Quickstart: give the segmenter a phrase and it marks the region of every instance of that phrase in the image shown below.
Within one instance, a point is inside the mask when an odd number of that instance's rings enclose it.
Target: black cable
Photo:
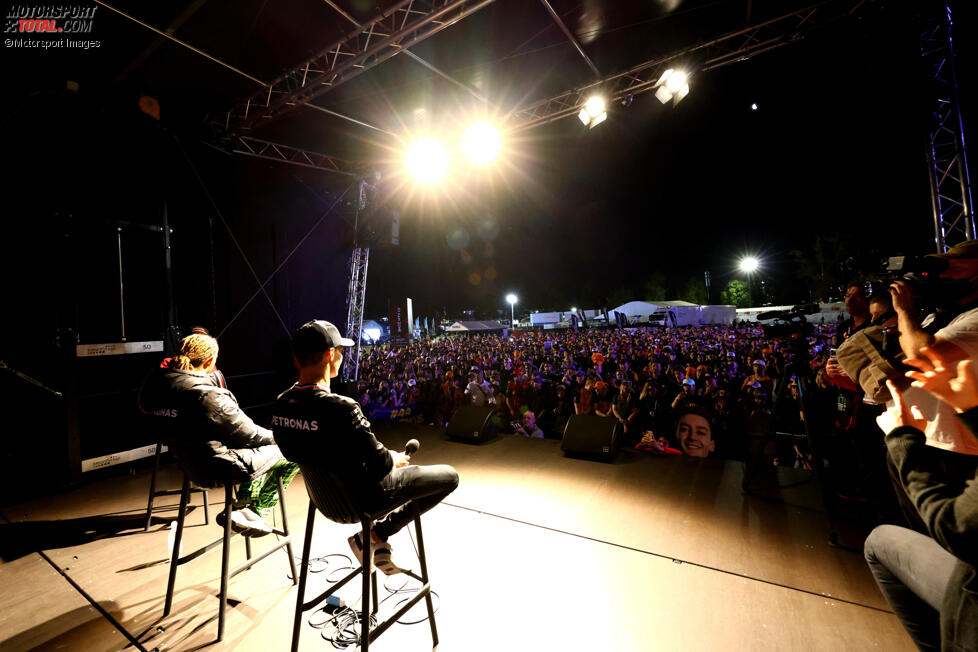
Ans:
[[[362,627],[360,611],[350,606],[338,607],[328,605],[316,609],[306,622],[309,626],[319,630],[323,639],[330,642],[335,649],[342,649],[359,644]],[[342,558],[345,564],[333,568],[327,576],[327,582],[331,583],[340,579],[328,576],[341,571],[348,571],[354,568],[351,558],[344,554],[335,553],[309,559],[309,573],[326,572],[330,567],[330,558]],[[396,578],[392,577],[384,582],[384,589],[389,594],[377,603],[378,610],[386,602],[395,596],[405,596],[394,604],[393,611],[397,610],[420,590],[420,586],[407,587],[412,578],[406,577],[399,587],[392,588],[389,583]],[[430,591],[433,602],[432,614],[437,613],[440,607],[440,598],[436,592]],[[422,619],[412,621],[398,620],[397,624],[410,625],[422,623],[429,619],[426,614]],[[370,614],[369,629],[375,627],[378,623],[376,614]],[[408,532],[417,556],[418,549],[412,533],[409,528]],[[325,620],[319,620],[317,614],[329,614]],[[313,565],[318,563],[324,566],[317,568]],[[289,580],[294,579],[288,573]],[[362,605],[363,596],[360,600]]]

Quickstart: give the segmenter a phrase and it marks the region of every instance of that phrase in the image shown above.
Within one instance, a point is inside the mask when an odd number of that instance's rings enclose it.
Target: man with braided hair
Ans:
[[[226,388],[223,377],[216,369],[218,346],[216,339],[197,330],[182,340],[178,355],[168,359],[147,378],[139,394],[139,406],[142,411],[157,417],[164,438],[184,469],[197,479],[216,483],[241,482],[231,517],[232,529],[247,536],[262,536],[273,532],[264,517],[278,501],[277,483],[278,477],[286,487],[299,468],[284,459],[269,430],[256,425],[241,409],[233,394]],[[222,525],[223,511],[217,520]]]

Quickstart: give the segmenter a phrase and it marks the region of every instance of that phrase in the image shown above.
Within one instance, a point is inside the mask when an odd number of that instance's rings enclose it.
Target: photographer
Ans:
[[[544,432],[536,425],[536,417],[533,411],[528,410],[523,415],[521,421],[515,421],[512,423],[515,434],[529,438],[545,438]]]
[[[975,569],[978,558],[978,477],[969,481],[947,475],[935,455],[939,450],[928,444],[921,429],[927,426],[919,406],[906,403],[891,381],[887,381],[895,403],[887,413],[895,427],[887,433],[885,440],[902,485],[925,523],[929,537],[907,529],[891,525],[882,525],[873,530],[864,544],[865,557],[881,591],[917,647],[922,650],[978,650],[978,582]],[[923,348],[921,358],[908,362],[922,371],[908,372],[915,389],[928,392],[949,407],[974,440],[978,422],[978,388],[971,360],[953,365],[938,352]]]
[[[947,364],[952,364],[961,360],[978,358],[978,240],[969,240],[953,247],[945,253],[927,257],[944,259],[948,264],[933,287],[934,299],[951,305],[956,315],[944,326],[931,334],[933,320],[921,323],[917,315],[915,289],[904,280],[895,281],[890,287],[894,309],[897,315],[900,347],[908,359],[920,359],[920,350],[926,347]],[[978,466],[978,441],[956,417],[953,409],[937,397],[917,387],[910,387],[902,393],[903,402],[918,405],[926,421],[924,432],[929,445],[941,450],[944,463],[965,476],[970,476]],[[893,424],[883,421],[883,431],[892,430]]]
[[[854,282],[849,284],[845,297],[846,312],[851,316],[840,324],[835,337],[834,346],[825,366],[825,381],[839,388],[837,408],[840,413],[835,420],[852,425],[853,413],[857,400],[862,398],[856,394],[861,393],[857,385],[843,369],[836,359],[835,351],[848,338],[863,328],[871,325],[871,311],[863,286]],[[851,428],[843,426],[846,430]]]

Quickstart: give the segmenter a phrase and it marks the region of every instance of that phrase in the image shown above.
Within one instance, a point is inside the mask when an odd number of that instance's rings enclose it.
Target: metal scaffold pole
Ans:
[[[347,296],[347,309],[346,336],[354,341],[354,345],[348,353],[346,363],[342,368],[343,372],[343,380],[348,382],[358,380],[359,361],[361,346],[363,317],[369,256],[369,248],[359,246],[359,214],[366,206],[367,181],[361,180],[357,200],[355,229],[357,230],[357,237],[351,257],[350,268],[350,278]]]
[[[928,144],[928,169],[932,200],[936,247],[939,254],[962,241],[975,238],[975,227],[972,209],[970,182],[966,154],[963,124],[961,118],[952,36],[951,3],[947,1],[935,3],[939,9],[921,36],[921,54],[925,61],[932,86],[931,120]]]

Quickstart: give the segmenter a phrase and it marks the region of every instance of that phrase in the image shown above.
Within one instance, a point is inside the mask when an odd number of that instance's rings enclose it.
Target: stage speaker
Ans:
[[[566,425],[562,441],[561,448],[567,456],[577,456],[593,458],[608,462],[612,462],[618,454],[620,445],[620,428],[617,419],[589,414],[571,416]]]
[[[480,443],[496,437],[496,429],[492,419],[494,408],[490,407],[462,406],[452,416],[447,427],[447,434],[449,439],[474,443]]]

